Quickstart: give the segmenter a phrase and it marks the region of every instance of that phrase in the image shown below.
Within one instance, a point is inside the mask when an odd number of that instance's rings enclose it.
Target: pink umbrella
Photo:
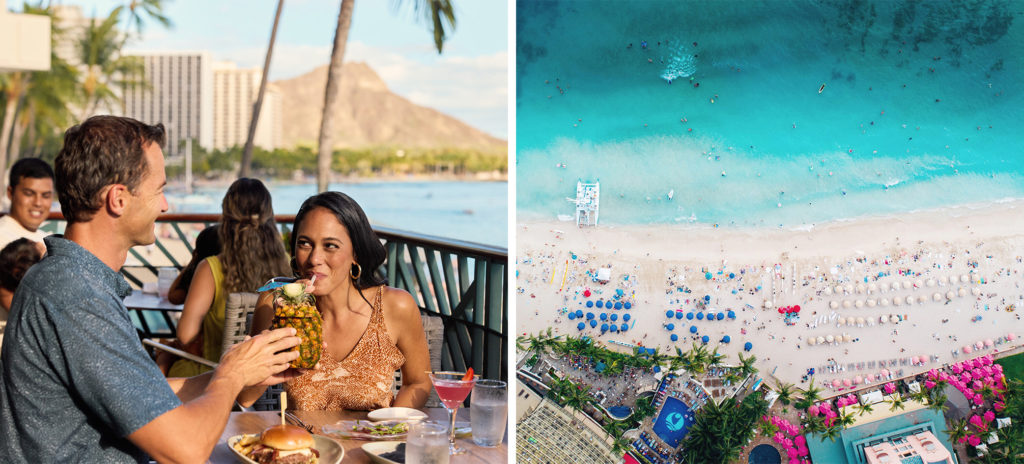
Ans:
[[[992,355],[986,355],[986,356],[982,358],[982,362],[983,366],[988,366],[993,364],[993,360]]]
[[[1003,366],[1000,364],[995,364],[991,366],[995,371],[1000,372],[1004,371],[1003,370]]]
[[[789,460],[789,464],[800,464],[800,462],[798,459],[794,458],[793,458]]]
[[[853,379],[853,384],[855,385],[859,384],[863,382],[863,377],[859,375]]]
[[[984,413],[984,420],[987,422],[991,422],[995,419],[995,415],[993,411],[989,410]]]
[[[887,369],[883,369],[881,372],[882,377],[883,376],[887,376],[889,375],[889,371]]]
[[[970,361],[971,366],[969,366],[973,369],[974,368],[981,367],[981,362],[980,358],[975,358]],[[982,342],[978,341],[975,346],[980,350],[982,346]]]
[[[870,382],[874,380],[874,375],[869,373],[865,375],[865,380],[866,382]]]
[[[980,438],[978,436],[974,435],[970,435],[968,438],[968,443],[972,446],[978,446],[981,442]]]
[[[958,374],[962,372],[962,368],[960,364],[958,363],[959,364],[954,364],[951,368],[952,372],[956,374]]]
[[[811,405],[808,409],[808,413],[813,416],[817,416],[819,414],[819,410],[818,406],[814,405]]]
[[[971,372],[974,378],[977,378],[982,377],[985,375],[983,370],[980,368],[973,368]]]
[[[984,346],[982,341],[978,341],[977,343],[976,341],[975,348],[978,349],[982,349],[983,347]]]
[[[836,379],[831,382],[833,388],[837,388],[840,386],[841,382],[837,379]]]
[[[806,443],[806,438],[802,435],[800,435],[795,438],[795,442],[798,446],[805,447]]]
[[[804,446],[800,446],[798,449],[798,455],[802,457],[803,456],[807,456],[809,453],[808,447]]]
[[[1007,339],[1011,341],[1015,340],[1016,337],[1014,333],[1008,333],[1006,337]]]
[[[973,378],[972,374],[969,372],[964,371],[961,375],[960,379],[964,382],[969,382],[974,379]]]
[[[848,387],[852,385],[852,384],[851,380],[847,378],[848,379],[843,379],[843,381],[842,382],[844,386]]]
[[[982,395],[980,394],[976,394],[973,399],[975,404],[979,406],[983,404],[984,403],[984,399]]]
[[[965,354],[969,354],[973,352],[973,351],[972,347],[968,345],[963,347],[962,350]]]
[[[886,394],[892,394],[895,390],[895,385],[892,381],[884,385],[884,390]]]
[[[974,380],[972,384],[972,389],[975,390],[980,390],[984,387],[983,386],[982,382],[979,380]]]
[[[781,444],[785,438],[782,432],[778,432],[774,435],[774,439],[776,442]]]
[[[932,389],[934,388],[936,384],[934,381],[930,380],[926,380],[925,385],[926,388],[928,389]]]
[[[787,455],[792,459],[797,458],[798,454],[797,450],[793,448],[788,448],[787,451]]]
[[[1006,408],[1004,403],[1000,401],[996,401],[994,404],[994,407],[996,411],[1001,411]]]

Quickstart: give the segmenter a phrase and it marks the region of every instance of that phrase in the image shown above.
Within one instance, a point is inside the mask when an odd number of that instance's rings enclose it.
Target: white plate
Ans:
[[[344,448],[337,442],[327,437],[313,434],[314,444],[314,448],[319,451],[320,455],[319,460],[320,464],[339,464],[342,460],[344,456]],[[227,444],[228,448],[235,454],[239,462],[247,464],[259,464],[248,458],[235,449],[234,446],[244,435],[236,435],[228,439]]]
[[[378,442],[370,443],[360,446],[369,457],[371,461],[380,464],[398,464],[397,462],[383,457],[381,455],[394,451],[395,451],[398,446],[405,442],[399,441],[387,441],[383,442]]]
[[[418,421],[427,419],[428,415],[420,410],[403,407],[391,407],[372,411],[367,414],[367,418],[371,420],[378,421],[398,420],[405,421]]]

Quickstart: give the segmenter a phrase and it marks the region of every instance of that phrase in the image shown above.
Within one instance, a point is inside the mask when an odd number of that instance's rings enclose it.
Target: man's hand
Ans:
[[[216,370],[217,374],[239,379],[244,387],[276,384],[299,375],[298,371],[287,372],[291,362],[300,356],[297,351],[287,351],[301,343],[301,338],[295,336],[296,332],[294,328],[283,328],[264,332],[237,344],[224,353]]]

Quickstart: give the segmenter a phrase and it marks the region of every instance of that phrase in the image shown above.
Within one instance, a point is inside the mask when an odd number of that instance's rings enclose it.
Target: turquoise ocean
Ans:
[[[342,192],[352,197],[365,211],[372,224],[416,233],[456,239],[507,248],[508,188],[506,182],[406,181],[373,181],[356,183],[330,184],[328,189]],[[174,213],[220,213],[222,198],[228,187],[197,187],[190,196],[171,188],[167,194]],[[304,200],[317,193],[315,184],[269,183],[267,185],[272,195],[275,214],[295,214]]]
[[[738,0],[688,1],[525,0],[517,2],[516,103],[517,218],[542,221],[573,210],[565,198],[574,195],[576,179],[601,180],[601,222],[621,224],[717,224],[722,226],[799,228],[823,222],[957,206],[981,206],[1024,196],[1024,1],[884,1]]]

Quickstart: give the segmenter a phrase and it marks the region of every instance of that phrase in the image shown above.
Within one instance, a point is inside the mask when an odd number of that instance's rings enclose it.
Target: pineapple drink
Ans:
[[[313,368],[320,359],[322,343],[322,318],[315,306],[313,296],[305,291],[304,285],[299,283],[289,283],[275,290],[275,316],[271,328],[294,327],[302,340],[300,345],[291,349],[299,351],[300,356],[290,364],[295,368]]]

